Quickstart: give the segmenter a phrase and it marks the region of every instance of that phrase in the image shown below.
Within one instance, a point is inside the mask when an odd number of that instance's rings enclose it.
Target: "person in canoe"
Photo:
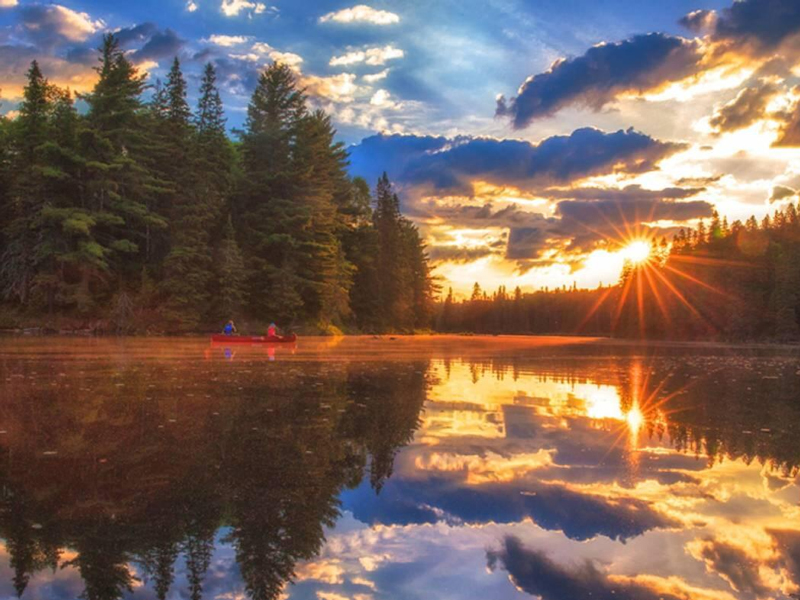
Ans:
[[[237,331],[237,330],[233,320],[229,320],[226,324],[223,329],[223,333],[227,336],[231,336],[238,332]]]
[[[278,335],[276,323],[272,322],[267,329],[267,337],[277,337]]]

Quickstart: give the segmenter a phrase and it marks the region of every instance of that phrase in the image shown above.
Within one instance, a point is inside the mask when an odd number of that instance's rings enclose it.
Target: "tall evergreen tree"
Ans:
[[[36,239],[33,223],[35,217],[43,208],[46,198],[46,192],[42,175],[47,166],[42,155],[42,148],[50,135],[51,88],[41,71],[37,61],[33,61],[27,75],[27,80],[19,110],[19,115],[15,123],[13,158],[14,181],[11,186],[7,226],[4,235],[6,244],[3,253],[1,271],[4,296],[16,299],[23,304],[27,303],[34,277],[34,251]]]
[[[91,281],[99,279],[109,282],[108,271],[113,272],[118,286],[124,287],[137,279],[152,247],[153,232],[166,229],[166,221],[153,210],[159,196],[165,192],[163,185],[146,166],[148,143],[143,119],[141,96],[145,86],[145,76],[137,71],[121,49],[115,35],[107,33],[100,48],[99,80],[91,93],[83,97],[89,108],[87,116],[88,128],[82,139],[83,151],[88,159],[85,175],[86,204],[102,218],[98,233],[90,247],[97,262],[82,269],[82,286],[87,297]]]
[[[166,106],[165,129],[169,138],[170,161],[164,168],[164,177],[171,185],[169,214],[171,226],[171,248],[164,262],[164,281],[162,287],[167,296],[166,310],[169,318],[175,322],[178,328],[191,331],[196,330],[200,321],[208,313],[209,291],[212,275],[212,261],[210,241],[210,231],[218,211],[216,205],[219,197],[206,195],[207,187],[202,185],[202,177],[198,177],[199,168],[205,166],[191,120],[191,115],[186,98],[186,84],[181,71],[179,60],[175,58],[165,86]]]

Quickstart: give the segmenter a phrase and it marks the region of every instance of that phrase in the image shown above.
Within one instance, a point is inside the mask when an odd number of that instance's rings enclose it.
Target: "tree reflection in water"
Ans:
[[[1,366],[7,383],[0,407],[3,430],[0,472],[2,487],[1,535],[7,542],[16,593],[22,595],[32,575],[40,570],[75,567],[84,581],[84,599],[118,599],[143,581],[164,599],[173,585],[176,560],[184,557],[190,598],[200,599],[220,528],[233,548],[248,596],[260,599],[276,598],[293,577],[296,562],[314,557],[324,542],[324,527],[333,525],[340,515],[338,497],[342,489],[358,486],[366,473],[376,492],[390,475],[395,452],[412,438],[426,394],[426,361],[392,363],[391,372],[379,363],[334,362],[271,363],[243,360],[240,353],[235,362],[216,360],[192,364],[169,360],[125,361],[125,357],[85,364],[8,361]]]

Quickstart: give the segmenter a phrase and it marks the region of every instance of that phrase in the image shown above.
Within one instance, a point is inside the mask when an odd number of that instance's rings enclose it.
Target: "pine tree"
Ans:
[[[412,279],[411,269],[404,251],[403,227],[399,207],[399,199],[395,192],[385,172],[378,181],[375,194],[375,210],[372,217],[378,240],[378,249],[377,270],[378,276],[376,293],[382,311],[381,327],[385,330],[392,329],[407,330],[413,327],[413,293],[411,289]]]
[[[47,168],[42,156],[42,147],[47,141],[50,131],[49,119],[52,108],[50,86],[40,70],[37,61],[33,61],[27,75],[27,82],[15,127],[13,159],[12,169],[15,175],[10,192],[8,224],[4,232],[5,243],[0,270],[5,298],[14,298],[23,304],[27,303],[34,278],[34,250],[36,243],[33,221],[44,205],[46,194],[41,174]]]
[[[225,320],[237,317],[241,314],[245,305],[246,295],[245,291],[247,276],[244,260],[236,240],[232,221],[229,216],[221,241],[217,250],[215,263],[216,269],[217,294],[215,300],[215,310],[214,317],[218,320]]]
[[[332,324],[339,324],[350,314],[349,291],[352,282],[353,266],[347,261],[339,236],[341,215],[339,209],[349,197],[349,180],[346,173],[347,155],[341,143],[334,140],[335,133],[329,117],[319,110],[302,119],[298,134],[295,155],[296,169],[299,179],[299,201],[306,205],[311,216],[307,232],[298,232],[294,235],[302,245],[298,248],[299,260],[303,281],[301,292],[304,300],[304,316],[306,320],[318,323],[324,328]]]
[[[209,280],[207,294],[209,299],[208,316],[210,321],[215,321],[228,315],[239,314],[243,306],[242,295],[244,291],[244,268],[241,264],[241,255],[230,220],[222,216],[231,212],[230,198],[233,186],[235,159],[233,147],[227,136],[223,106],[216,83],[216,74],[213,64],[209,63],[204,68],[198,103],[194,118],[195,130],[192,159],[194,183],[198,203],[202,205],[204,225],[207,229],[211,246],[230,258],[232,251],[236,257],[234,261],[237,272],[227,277],[219,271]],[[230,286],[235,279],[234,291],[225,291],[236,297],[234,302],[227,302],[227,308],[217,305],[218,284],[227,279]]]
[[[310,206],[299,201],[298,176],[293,158],[300,129],[306,116],[305,96],[297,87],[294,72],[287,66],[275,62],[261,74],[249,106],[245,130],[239,134],[242,140],[243,180],[237,208],[243,235],[243,248],[250,276],[248,284],[248,302],[251,313],[265,319],[292,323],[301,316],[303,309],[302,289],[307,282],[301,259],[311,219]]]
[[[151,251],[153,232],[166,229],[166,220],[152,210],[160,196],[166,192],[163,185],[146,165],[148,144],[147,133],[144,123],[141,96],[145,86],[145,76],[139,73],[120,48],[114,34],[106,34],[100,49],[99,80],[91,93],[82,97],[89,106],[87,117],[88,128],[82,138],[83,151],[87,159],[85,174],[86,204],[97,215],[101,216],[97,234],[88,249],[96,259],[95,264],[83,266],[81,281],[82,295],[95,298],[98,294],[89,292],[91,281],[114,281],[104,275],[113,270],[122,285],[136,280]]]
[[[200,321],[208,313],[209,291],[212,272],[212,260],[209,235],[216,213],[208,204],[217,198],[209,199],[202,194],[203,188],[199,188],[197,171],[199,151],[192,152],[191,143],[195,141],[187,99],[186,85],[181,71],[179,60],[175,58],[165,86],[166,105],[165,128],[169,140],[168,144],[171,160],[163,169],[163,178],[168,181],[172,189],[169,199],[169,220],[171,224],[170,249],[164,261],[164,279],[162,288],[166,295],[166,311],[170,320],[174,321],[179,329],[190,331],[196,330]]]

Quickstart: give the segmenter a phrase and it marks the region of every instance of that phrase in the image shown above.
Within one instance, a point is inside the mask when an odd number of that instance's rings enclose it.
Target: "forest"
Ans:
[[[187,84],[176,57],[165,83],[150,86],[109,33],[98,50],[97,83],[91,93],[77,96],[50,84],[34,60],[16,119],[0,118],[0,329],[27,327],[111,334],[211,332],[232,318],[244,329],[259,330],[269,321],[306,333],[435,331],[449,333],[577,334],[657,339],[794,341],[800,339],[800,224],[796,206],[790,203],[759,223],[755,218],[730,224],[715,214],[709,223],[678,231],[671,242],[653,239],[649,260],[626,266],[619,284],[594,290],[564,289],[530,292],[501,288],[490,294],[477,283],[470,298],[458,301],[451,292],[437,301],[438,288],[418,228],[401,214],[399,197],[385,173],[371,192],[369,182],[348,175],[348,154],[325,112],[312,109],[291,68],[276,62],[264,70],[252,95],[244,127],[229,138],[213,65],[206,65],[195,110],[188,105]]]
[[[400,202],[386,175],[379,180],[373,196],[366,180],[348,177],[348,155],[325,112],[312,110],[290,67],[276,63],[265,69],[252,96],[244,128],[229,138],[213,65],[206,65],[195,110],[187,102],[187,83],[176,57],[165,82],[150,86],[122,50],[113,34],[108,34],[99,49],[98,79],[92,93],[77,96],[48,82],[35,60],[31,65],[16,119],[0,118],[0,328],[35,326],[50,330],[124,334],[216,331],[229,318],[251,329],[273,321],[286,328],[315,332],[360,331],[411,331],[427,326],[432,316],[434,288],[423,243],[415,226],[400,213]]]
[[[470,298],[459,301],[449,292],[436,315],[436,329],[445,332],[508,333],[593,335],[646,339],[745,341],[754,340],[788,342],[800,340],[800,220],[796,204],[789,204],[759,222],[754,218],[729,224],[715,212],[709,223],[701,221],[696,229],[680,229],[670,244],[665,238],[652,240],[649,259],[638,264],[626,264],[618,284],[593,290],[573,289],[544,290],[525,294],[518,288],[511,292],[502,286],[491,295],[476,283]]]

